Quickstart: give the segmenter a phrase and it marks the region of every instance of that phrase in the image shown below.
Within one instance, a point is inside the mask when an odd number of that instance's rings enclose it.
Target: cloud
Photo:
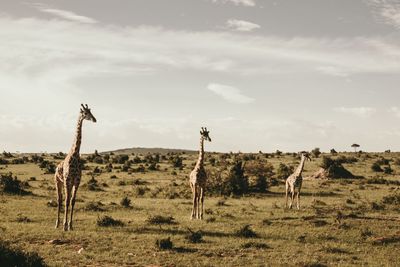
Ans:
[[[376,108],[366,107],[337,107],[333,109],[335,110],[334,111],[342,113],[349,114],[357,116],[366,118],[371,116],[377,112]]]
[[[237,6],[253,7],[257,5],[256,4],[255,0],[212,0],[213,3],[225,4],[230,3],[228,4],[233,4]]]
[[[399,117],[400,117],[400,108],[398,107],[392,107],[388,109],[388,112],[393,114],[394,116]]]
[[[43,4],[33,4],[33,6],[42,12],[51,14],[65,20],[67,20],[82,23],[93,24],[98,22],[94,19],[89,17],[79,15],[74,13],[70,11],[52,8],[49,7]]]
[[[350,76],[349,75],[346,71],[342,70],[339,68],[332,66],[321,66],[316,69],[322,73],[333,76],[344,77]]]
[[[220,84],[214,83],[212,83],[207,86],[207,89],[218,95],[227,101],[233,103],[242,104],[246,104],[250,103],[254,101],[254,99],[247,96],[243,95],[239,89],[231,86]]]
[[[248,32],[261,28],[261,26],[257,24],[250,22],[242,20],[231,19],[226,22],[227,27],[234,30],[239,31]]]
[[[50,20],[34,18],[17,19],[9,16],[0,16],[0,57],[0,71],[8,75],[0,75],[0,89],[4,89],[61,88],[70,89],[76,87],[77,79],[97,76],[130,77],[134,75],[153,75],[162,70],[187,70],[199,72],[215,72],[233,75],[262,76],[269,74],[322,74],[340,76],[356,74],[400,74],[400,42],[394,36],[387,40],[383,37],[355,38],[281,38],[272,36],[246,35],[222,31],[197,32],[168,30],[157,27],[125,27],[87,23],[78,23],[66,20]]]
[[[378,22],[387,24],[399,29],[400,29],[400,2],[397,0],[367,0],[367,2],[372,9],[372,11],[375,17]]]

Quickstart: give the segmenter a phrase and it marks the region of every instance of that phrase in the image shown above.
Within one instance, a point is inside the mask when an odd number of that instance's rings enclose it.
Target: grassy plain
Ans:
[[[0,193],[0,238],[26,250],[38,252],[49,266],[400,266],[400,206],[398,202],[383,204],[384,196],[400,194],[399,181],[400,167],[394,163],[400,156],[396,153],[354,155],[350,153],[344,155],[357,157],[358,162],[343,165],[354,174],[365,177],[358,179],[304,180],[301,200],[302,204],[301,211],[284,209],[284,182],[269,187],[266,193],[252,193],[239,197],[207,196],[205,202],[206,213],[203,221],[190,221],[191,203],[188,176],[197,157],[196,153],[188,152],[182,155],[184,168],[173,168],[169,160],[161,160],[158,170],[139,172],[123,172],[121,164],[114,164],[111,172],[104,171],[106,164],[88,163],[78,192],[73,232],[66,232],[54,228],[57,209],[48,203],[56,200],[52,174],[47,174],[34,163],[0,165],[0,174],[11,172],[23,181],[28,181],[31,195],[18,196]],[[299,159],[291,155],[276,156],[268,158],[255,154],[256,160],[271,163],[276,171],[281,163],[296,167]],[[389,159],[394,174],[372,172],[371,166],[380,156]],[[98,227],[96,221],[104,215],[123,221],[124,227]],[[322,157],[307,162],[303,177],[307,177],[318,170]],[[156,248],[155,241],[170,237],[174,248],[166,250]],[[174,218],[170,224],[151,224],[148,219],[157,215]],[[250,238],[238,236],[237,231],[248,224],[257,236]],[[186,239],[190,232],[202,231],[202,242],[193,243]],[[95,178],[95,186],[88,184],[95,167],[102,171]],[[128,208],[119,203],[125,196],[132,201]],[[44,159],[54,162],[60,162],[47,154]],[[207,160],[207,167],[218,171],[218,163],[213,168]],[[221,154],[208,154],[207,157],[219,158]],[[49,243],[50,240],[58,240],[60,244]],[[123,152],[134,158],[128,150]],[[147,154],[142,150],[141,159]]]

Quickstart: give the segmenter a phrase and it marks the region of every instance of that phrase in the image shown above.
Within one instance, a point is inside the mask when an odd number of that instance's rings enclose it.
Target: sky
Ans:
[[[133,147],[152,147],[198,149],[199,129],[206,125],[213,141],[206,144],[206,150],[226,152],[291,151],[310,150],[318,146],[323,152],[334,148],[338,151],[350,151],[352,143],[358,143],[364,151],[400,150],[400,0],[146,0],[47,0],[37,1],[1,0],[0,6],[0,150],[15,152],[66,152],[71,147],[81,103],[88,104],[97,120],[96,124],[86,121],[83,127],[82,152],[104,151]]]

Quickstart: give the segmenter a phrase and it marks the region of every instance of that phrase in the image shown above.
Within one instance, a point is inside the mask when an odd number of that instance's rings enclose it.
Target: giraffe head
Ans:
[[[204,129],[202,126],[200,133],[204,140],[211,142],[211,139],[209,135],[209,132],[206,127]]]
[[[80,111],[81,117],[85,120],[89,120],[93,122],[94,122],[98,121],[96,119],[91,112],[91,111],[87,104],[85,106],[82,104],[81,103],[81,107]]]
[[[304,160],[312,161],[309,153],[305,151],[301,151],[303,152],[300,152],[302,158],[306,159]]]

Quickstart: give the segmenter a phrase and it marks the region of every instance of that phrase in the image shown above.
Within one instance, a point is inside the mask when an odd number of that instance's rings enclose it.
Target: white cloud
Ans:
[[[247,96],[243,95],[239,89],[231,86],[220,84],[214,83],[212,83],[207,86],[207,89],[218,95],[227,101],[233,103],[242,104],[246,104],[250,103],[254,101],[254,99]]]
[[[237,6],[241,6],[252,7],[256,6],[256,1],[254,0],[212,0],[213,3],[219,3],[224,4],[228,3],[233,4]]]
[[[400,2],[397,0],[367,0],[367,3],[371,6],[373,14],[374,14],[378,22],[384,23],[400,29]]]
[[[70,11],[52,8],[42,4],[34,4],[33,6],[42,12],[51,14],[60,18],[67,20],[82,23],[84,23],[93,24],[98,22],[95,19],[88,17],[76,14],[76,13]]]
[[[226,24],[228,28],[233,29],[237,31],[249,32],[260,28],[260,25],[250,22],[242,20],[231,19],[227,21]]]
[[[388,113],[389,112],[396,116],[396,117],[400,117],[400,108],[398,107],[392,107],[388,109]]]
[[[321,66],[316,69],[322,73],[333,76],[343,77],[347,77],[349,75],[346,70],[343,70],[339,68],[332,66]]]
[[[366,107],[337,107],[333,109],[335,110],[334,111],[353,115],[366,118],[371,116],[377,112],[376,108]]]
[[[76,87],[75,82],[78,78],[109,75],[116,76],[150,75],[165,69],[187,70],[207,72],[222,72],[234,75],[262,75],[276,73],[316,74],[321,73],[337,76],[343,76],[362,73],[373,73],[396,74],[400,73],[400,43],[396,39],[375,38],[342,38],[338,39],[320,38],[280,38],[268,36],[245,35],[227,32],[198,32],[176,31],[153,27],[124,27],[82,23],[76,23],[71,21],[49,20],[33,18],[17,19],[5,16],[0,16],[0,55],[0,71],[8,75],[0,75],[0,89],[12,88],[30,90],[34,88],[61,88],[70,89]]]

